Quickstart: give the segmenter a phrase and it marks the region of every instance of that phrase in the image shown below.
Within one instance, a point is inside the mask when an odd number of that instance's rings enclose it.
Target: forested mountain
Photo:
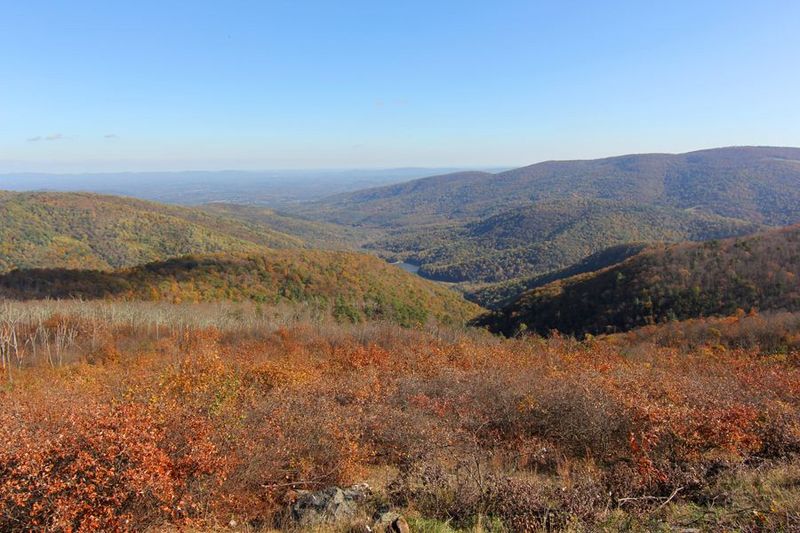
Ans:
[[[453,282],[497,282],[524,277],[538,276],[576,264],[587,257],[611,246],[644,242],[667,242],[696,241],[751,233],[761,228],[758,224],[704,213],[699,211],[624,203],[615,201],[572,198],[561,200],[550,200],[508,210],[500,214],[460,225],[431,227],[398,235],[372,244],[377,249],[391,252],[421,265],[420,273],[432,279]]]
[[[396,266],[369,255],[355,253],[312,250],[275,250],[257,255],[240,256],[232,254],[182,257],[114,271],[55,269],[16,270],[0,276],[0,298],[23,300],[51,298],[58,299],[67,298],[166,301],[173,302],[250,301],[272,305],[283,301],[311,303],[317,309],[329,311],[339,318],[355,321],[382,318],[408,325],[423,323],[430,318],[447,323],[461,323],[477,314],[480,308],[462,298],[458,293],[409,273]]]
[[[486,172],[458,172],[414,180],[398,184],[336,195],[321,201],[299,206],[299,211],[311,217],[343,224],[381,226],[389,226],[418,225],[423,223],[440,221],[446,216],[466,214],[466,209],[485,191],[486,183],[494,179],[496,175]]]
[[[14,268],[53,267],[107,269],[134,265],[192,253],[245,252],[255,253],[268,248],[298,248],[306,245],[303,239],[272,228],[284,228],[289,231],[300,230],[299,226],[289,224],[288,219],[274,220],[270,223],[245,221],[217,212],[171,206],[128,198],[80,193],[22,193],[0,192],[0,272]],[[303,235],[309,235],[311,230],[304,230]]]
[[[495,331],[511,334],[521,331],[547,333],[552,330],[579,335],[625,330],[647,324],[715,315],[732,315],[739,309],[798,311],[800,306],[800,225],[746,237],[666,246],[654,246],[618,264],[599,271],[575,276],[548,284],[525,293],[501,311],[482,317],[478,322]]]
[[[430,177],[406,183],[339,195],[311,205],[305,210],[308,215],[338,222],[397,226],[437,220],[483,217],[513,207],[543,200],[567,198],[575,196],[676,207],[701,209],[707,212],[773,225],[785,225],[800,220],[800,148],[729,147],[678,154],[653,154],[631,155],[594,160],[545,162],[495,174],[476,172]]]
[[[551,161],[499,173],[465,172],[432,177],[401,184],[339,195],[297,208],[300,214],[314,219],[385,231],[385,236],[374,239],[367,246],[389,258],[410,261],[420,266],[419,273],[431,279],[459,283],[469,296],[485,305],[494,305],[517,287],[531,286],[530,280],[566,269],[611,246],[640,243],[697,241],[743,235],[769,227],[800,223],[800,148],[730,147],[679,154],[643,154],[582,161]]]
[[[249,204],[236,204],[217,202],[204,205],[198,207],[206,212],[239,220],[244,223],[273,229],[289,234],[300,239],[309,246],[316,248],[333,249],[348,249],[356,247],[375,236],[377,232],[364,228],[357,228],[304,219],[280,213],[271,208]]]
[[[619,263],[643,250],[647,245],[640,243],[611,246],[593,254],[574,264],[562,269],[535,276],[518,278],[503,282],[474,285],[469,286],[465,291],[469,299],[488,309],[499,309],[509,304],[522,293],[558,280],[602,269]]]

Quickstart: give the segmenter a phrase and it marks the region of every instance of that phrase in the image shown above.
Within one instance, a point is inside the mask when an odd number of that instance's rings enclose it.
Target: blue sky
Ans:
[[[800,145],[800,1],[782,1],[464,1],[200,1],[116,2],[5,0],[0,5],[0,172],[381,167],[412,166],[513,166],[549,159],[584,158],[635,152],[671,152],[726,145]]]

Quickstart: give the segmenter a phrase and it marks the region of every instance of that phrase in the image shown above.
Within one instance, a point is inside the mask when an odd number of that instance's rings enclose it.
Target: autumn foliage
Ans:
[[[597,525],[616,510],[641,513],[662,512],[663,502],[708,502],[719,476],[756,464],[788,461],[800,451],[800,368],[795,348],[776,354],[719,343],[670,344],[654,334],[578,341],[562,338],[500,339],[481,332],[440,328],[405,329],[386,323],[348,324],[300,322],[277,327],[184,326],[158,330],[144,321],[70,312],[41,322],[48,332],[67,322],[76,332],[59,365],[50,365],[40,348],[35,358],[28,342],[22,363],[10,367],[0,401],[0,530],[136,530],[168,524],[199,526],[235,516],[241,523],[273,525],[296,490],[364,481],[378,468],[391,473],[382,495],[389,504],[459,525],[480,514],[501,521],[508,530],[557,529],[574,522]],[[28,318],[16,324],[23,340],[37,331]],[[794,518],[788,513],[769,519],[779,526]]]

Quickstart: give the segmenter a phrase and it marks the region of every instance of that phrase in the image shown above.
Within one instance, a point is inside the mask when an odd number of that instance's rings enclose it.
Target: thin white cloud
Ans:
[[[45,136],[38,135],[33,137],[27,138],[27,142],[51,141],[57,141],[67,138],[61,133],[55,133]]]

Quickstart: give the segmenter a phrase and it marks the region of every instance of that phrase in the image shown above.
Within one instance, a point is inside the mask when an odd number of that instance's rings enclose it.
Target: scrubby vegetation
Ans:
[[[282,524],[284,509],[298,489],[370,481],[380,504],[400,509],[414,526],[440,530],[664,530],[684,528],[790,531],[800,526],[800,369],[796,341],[778,352],[732,341],[758,330],[757,338],[798,338],[797,316],[753,326],[755,317],[737,316],[698,331],[696,322],[686,327],[690,342],[673,342],[666,329],[578,342],[559,337],[500,339],[479,331],[442,328],[404,329],[383,321],[341,326],[329,317],[298,314],[290,307],[261,309],[252,304],[169,304],[164,303],[51,302],[9,303],[0,308],[0,346],[4,358],[0,395],[0,530],[140,530],[148,528],[209,529],[232,523],[232,529],[266,529]],[[710,327],[721,332],[706,340]]]
[[[17,300],[55,298],[142,300],[175,302],[250,301],[262,304],[273,304],[281,302],[306,302],[323,312],[332,311],[339,320],[356,322],[368,319],[388,319],[406,326],[423,324],[430,319],[445,323],[462,323],[478,314],[480,307],[466,301],[456,292],[408,273],[375,257],[358,253],[311,250],[275,250],[265,254],[238,257],[229,255],[189,256],[116,271],[51,269],[17,270],[0,276],[0,296]]]
[[[782,312],[773,312],[759,313],[752,309],[748,314],[740,308],[735,315],[727,317],[715,317],[668,322],[663,324],[646,326],[624,333],[605,336],[603,340],[621,345],[632,345],[655,344],[660,346],[680,348],[687,351],[700,349],[725,350],[741,349],[757,354],[775,356],[786,356],[790,354],[800,352],[800,313]]]
[[[593,273],[583,274],[551,283],[525,293],[504,309],[481,318],[480,323],[508,335],[524,331],[546,333],[552,330],[578,335],[622,331],[648,324],[714,315],[723,316],[734,314],[739,309],[800,311],[800,225],[751,236],[703,243],[653,247],[614,266]]]

